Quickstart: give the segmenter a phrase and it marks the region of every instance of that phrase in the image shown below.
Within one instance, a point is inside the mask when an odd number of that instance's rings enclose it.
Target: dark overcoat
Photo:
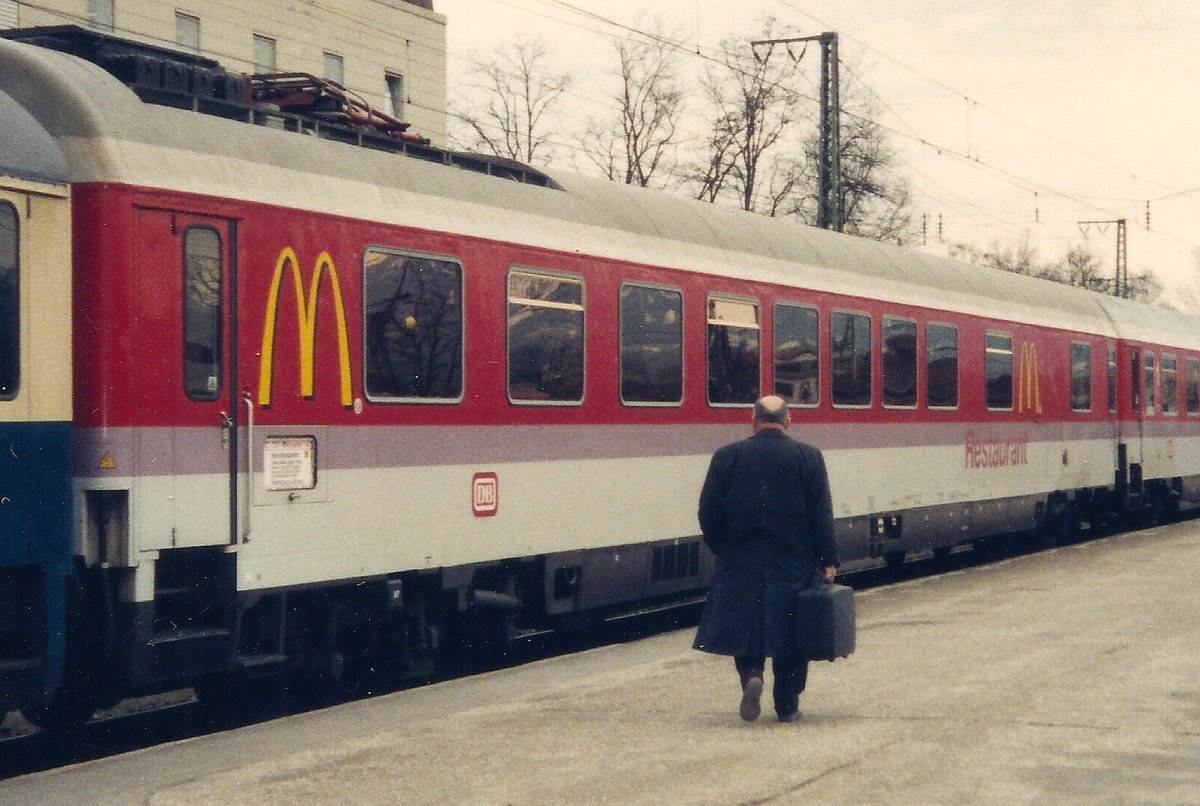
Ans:
[[[839,565],[827,473],[822,453],[812,446],[792,439],[778,429],[763,428],[751,437],[721,448],[714,454],[700,495],[699,519],[705,543],[716,554],[716,571],[694,642],[695,649],[722,655],[772,657],[796,654],[792,614],[796,591],[817,584],[821,568]]]

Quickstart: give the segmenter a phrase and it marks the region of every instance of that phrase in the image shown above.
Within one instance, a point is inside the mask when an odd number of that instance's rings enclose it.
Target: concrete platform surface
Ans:
[[[152,804],[156,806],[211,804],[927,804],[1117,803],[1194,804],[1200,801],[1200,523],[1186,523],[1097,541],[860,593],[858,652],[846,661],[813,664],[800,723],[778,724],[769,706],[754,724],[739,720],[737,683],[730,660],[693,652],[690,629],[404,692],[0,783],[0,802],[16,804]]]

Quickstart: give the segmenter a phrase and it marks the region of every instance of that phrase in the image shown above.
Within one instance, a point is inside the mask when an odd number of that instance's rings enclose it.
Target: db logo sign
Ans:
[[[472,506],[473,514],[477,517],[490,517],[496,515],[498,508],[498,476],[492,472],[475,473],[472,479]]]

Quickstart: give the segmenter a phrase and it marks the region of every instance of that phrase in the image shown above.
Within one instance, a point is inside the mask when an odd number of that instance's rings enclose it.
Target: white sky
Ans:
[[[725,38],[757,39],[767,14],[807,35],[836,30],[842,59],[882,101],[881,123],[896,131],[889,136],[913,185],[916,219],[928,213],[930,241],[935,239],[940,215],[946,239],[1010,247],[1028,236],[1043,261],[1058,260],[1071,244],[1086,242],[1077,220],[1127,218],[1130,273],[1152,270],[1177,297],[1191,290],[1200,299],[1200,129],[1200,9],[1190,0],[826,0],[724,0],[435,0],[435,10],[447,16],[451,99],[471,53],[484,55],[527,31],[543,36],[556,68],[576,77],[565,103],[586,110],[603,94],[594,80],[612,72],[612,40],[629,34],[581,12],[587,11],[632,27],[648,28],[647,19],[662,18],[664,29],[710,53]],[[1116,245],[1115,228],[1091,227],[1086,241],[1111,273]],[[798,87],[810,88],[820,66],[815,46],[801,64]],[[693,57],[685,62],[685,74],[699,75],[707,63]],[[1146,200],[1151,200],[1151,231],[1145,227]]]

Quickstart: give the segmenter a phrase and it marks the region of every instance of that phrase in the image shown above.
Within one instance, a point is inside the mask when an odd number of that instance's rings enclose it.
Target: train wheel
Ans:
[[[1078,519],[1070,502],[1062,498],[1058,498],[1048,502],[1045,516],[1035,533],[1035,538],[1037,546],[1044,549],[1054,547],[1072,542],[1077,537],[1079,530],[1079,524]]]
[[[376,678],[381,660],[381,643],[377,620],[373,619],[369,608],[361,605],[357,606],[341,606],[333,608],[326,626],[328,633],[328,647],[325,653],[324,675],[334,697],[341,699],[348,699],[361,696],[369,691]]]

